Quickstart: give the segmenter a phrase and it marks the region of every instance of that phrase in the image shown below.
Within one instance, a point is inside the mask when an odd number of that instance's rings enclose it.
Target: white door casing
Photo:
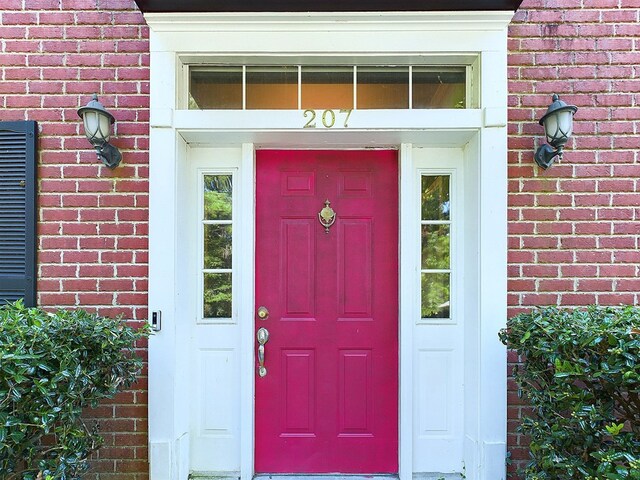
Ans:
[[[423,453],[434,448],[435,436],[416,430],[420,417],[420,369],[429,364],[449,365],[463,379],[450,385],[452,398],[464,395],[458,406],[452,404],[451,447],[461,452],[467,478],[493,480],[505,478],[506,410],[506,355],[496,336],[506,317],[506,28],[512,12],[448,13],[444,14],[290,14],[254,17],[250,14],[147,14],[151,33],[150,234],[149,311],[163,311],[163,330],[151,339],[149,349],[149,397],[151,480],[185,480],[198,456],[195,434],[206,412],[193,396],[194,383],[203,376],[199,366],[233,362],[234,373],[219,378],[220,385],[236,383],[225,401],[238,412],[226,432],[209,433],[212,451],[229,452],[215,470],[249,478],[253,475],[253,214],[254,149],[262,147],[293,148],[400,148],[401,219],[400,224],[401,273],[400,306],[400,478],[436,468]],[[392,58],[397,54],[413,58],[454,59],[477,65],[478,108],[434,111],[362,111],[350,121],[350,129],[302,131],[301,111],[268,112],[264,111],[224,112],[182,110],[180,100],[183,64],[223,57],[233,64],[260,57],[332,60],[348,56],[356,63],[359,58]],[[235,323],[219,327],[227,330],[224,344],[206,343],[207,334],[197,328],[196,261],[186,253],[197,241],[192,210],[198,169],[229,168],[217,158],[232,159],[237,177],[239,222],[234,228],[237,278]],[[417,177],[422,170],[455,171],[457,199],[463,212],[457,219],[457,238],[464,229],[464,242],[457,245],[456,262],[463,266],[455,280],[457,296],[464,292],[464,316],[453,325],[419,325],[419,285],[415,271],[419,264],[419,230]],[[437,336],[422,333],[434,327],[460,329],[460,333],[433,343]],[[205,361],[192,362],[202,341]],[[447,344],[447,339],[458,338],[456,344]]]

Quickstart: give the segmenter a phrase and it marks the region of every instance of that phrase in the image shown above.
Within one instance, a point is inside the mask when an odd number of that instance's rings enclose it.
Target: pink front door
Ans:
[[[257,151],[256,206],[256,309],[262,305],[270,312],[267,319],[256,318],[256,331],[263,326],[270,333],[264,349],[265,376],[260,378],[256,364],[256,399],[255,470],[259,473],[396,473],[398,469],[398,184],[397,151]],[[335,214],[332,224],[329,208],[323,226],[318,217],[327,199]]]

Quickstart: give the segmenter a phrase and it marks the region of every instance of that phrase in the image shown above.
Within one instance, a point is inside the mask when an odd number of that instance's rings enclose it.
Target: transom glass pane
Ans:
[[[365,66],[289,65],[275,66],[230,65],[226,66],[194,66],[189,68],[189,86],[188,109],[271,109],[275,110],[316,109],[411,109],[467,108],[467,68],[463,66]]]
[[[362,109],[409,109],[409,67],[359,67],[357,70],[357,108]]]
[[[298,95],[298,70],[297,66],[287,66],[283,67],[247,67],[246,72],[246,109],[297,109],[298,103],[297,99]]]
[[[190,69],[190,88],[189,109],[242,109],[243,105],[243,94],[242,90],[243,80],[242,66],[223,66],[221,67],[194,67]]]
[[[353,67],[306,67],[302,66],[301,99],[301,105],[303,109],[312,109],[335,108],[349,109],[353,108],[354,103],[353,86],[354,78]]]
[[[419,109],[434,108],[466,108],[466,67],[416,67],[413,67],[412,89],[413,91],[412,99],[413,103],[413,108]]]

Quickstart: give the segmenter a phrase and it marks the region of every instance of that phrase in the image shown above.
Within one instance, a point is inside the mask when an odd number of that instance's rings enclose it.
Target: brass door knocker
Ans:
[[[318,217],[321,224],[325,229],[325,233],[327,234],[329,233],[329,229],[334,223],[336,218],[336,214],[334,210],[330,206],[330,202],[327,198],[324,208],[318,213]]]

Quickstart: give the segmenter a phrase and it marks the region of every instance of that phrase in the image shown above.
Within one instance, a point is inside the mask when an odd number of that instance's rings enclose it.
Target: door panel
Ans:
[[[397,151],[258,151],[256,162],[256,307],[265,306],[271,314],[265,320],[256,319],[256,328],[266,327],[270,335],[265,347],[266,377],[256,376],[256,407],[255,470],[260,473],[396,473],[398,466],[398,187]],[[317,218],[327,199],[335,212],[335,221],[327,231]]]

